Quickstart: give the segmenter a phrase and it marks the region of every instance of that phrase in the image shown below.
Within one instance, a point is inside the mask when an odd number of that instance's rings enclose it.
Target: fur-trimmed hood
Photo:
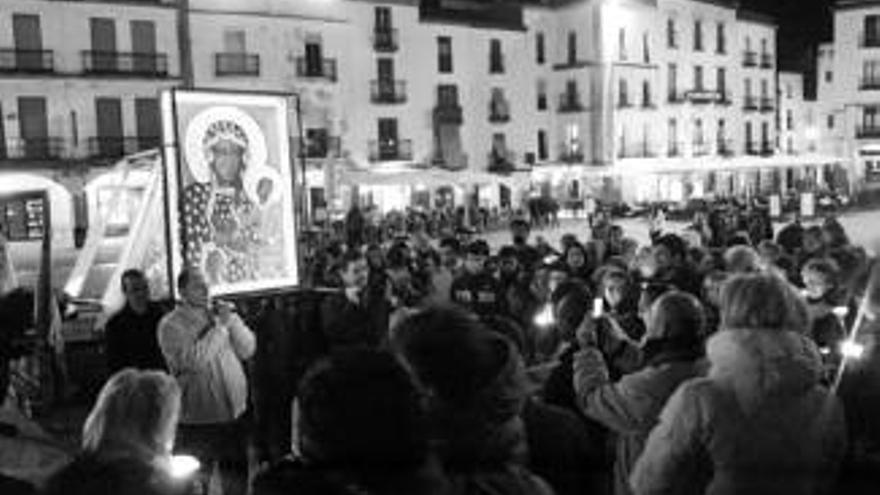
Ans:
[[[822,374],[822,364],[820,355],[816,346],[808,336],[791,331],[730,329],[718,332],[707,343],[707,356],[711,366],[709,377],[732,387],[743,410],[748,413],[768,399],[794,396],[803,394],[819,384]]]

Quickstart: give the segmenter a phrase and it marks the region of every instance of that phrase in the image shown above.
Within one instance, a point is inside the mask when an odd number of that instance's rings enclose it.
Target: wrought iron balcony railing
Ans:
[[[409,161],[413,159],[412,145],[412,141],[407,139],[403,140],[373,140],[369,141],[369,162],[398,161]]]
[[[332,158],[341,156],[341,138],[334,136],[328,136],[323,139],[301,139],[297,140],[298,150],[301,149],[306,158]]]
[[[158,136],[152,137],[133,136],[113,137],[100,136],[98,137],[90,137],[87,142],[88,148],[88,155],[93,158],[118,158],[145,150],[159,147],[160,140]]]
[[[5,142],[6,146],[0,149],[0,158],[15,160],[56,160],[62,158],[65,153],[65,143],[63,139],[59,137],[40,137],[38,138],[10,138]]]
[[[50,73],[54,71],[54,55],[52,50],[31,50],[9,49],[0,49],[0,73]]]
[[[260,76],[260,56],[257,54],[241,53],[217,53],[215,56],[215,76]]]
[[[97,51],[86,51],[81,52],[82,61],[84,73],[95,75],[121,75],[163,77],[168,77],[168,64],[167,55],[160,53],[132,53]]]
[[[319,60],[313,60],[306,57],[296,57],[297,76],[301,78],[312,79],[324,79],[330,82],[336,82],[338,77],[337,70],[337,63],[335,59],[325,57]]]
[[[370,85],[371,91],[371,102],[378,104],[396,104],[407,102],[406,82],[401,80],[387,80],[379,79],[371,81]]]
[[[398,42],[398,29],[380,28],[373,31],[373,46],[375,51],[378,52],[389,53],[397,51],[399,47]]]
[[[757,52],[751,51],[745,51],[744,56],[743,63],[744,67],[758,67],[758,56]]]

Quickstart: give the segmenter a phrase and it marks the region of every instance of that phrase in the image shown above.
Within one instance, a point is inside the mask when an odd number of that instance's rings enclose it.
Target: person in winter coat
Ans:
[[[392,333],[392,347],[414,371],[417,379],[426,389],[428,400],[428,420],[440,459],[456,493],[472,495],[543,495],[553,493],[547,484],[527,469],[527,444],[521,412],[526,399],[527,383],[522,358],[508,338],[486,329],[474,315],[454,307],[437,307],[427,309],[406,319]]]
[[[661,413],[659,423],[651,433],[629,480],[635,495],[692,493],[713,495],[818,494],[829,492],[846,449],[846,430],[842,407],[835,396],[820,384],[822,368],[818,350],[805,331],[807,320],[805,304],[793,288],[783,280],[771,275],[740,275],[727,282],[722,291],[721,330],[708,340],[706,350],[710,366],[708,377],[692,379],[679,387]]]
[[[672,291],[661,296],[654,304],[650,312],[643,353],[646,366],[641,370],[625,376],[617,382],[612,382],[603,355],[597,346],[596,324],[590,316],[586,317],[578,338],[582,343],[582,350],[575,355],[573,381],[578,405],[585,415],[600,423],[617,435],[614,475],[616,495],[630,494],[628,483],[629,475],[659,414],[669,397],[682,382],[698,375],[705,323],[703,309],[695,297],[679,291]]]
[[[313,366],[303,379],[297,405],[297,456],[287,457],[256,476],[252,493],[256,495],[298,494],[303,495],[446,495],[450,488],[437,463],[430,453],[424,405],[421,393],[413,377],[399,360],[389,352],[366,349],[347,349],[339,352]]]

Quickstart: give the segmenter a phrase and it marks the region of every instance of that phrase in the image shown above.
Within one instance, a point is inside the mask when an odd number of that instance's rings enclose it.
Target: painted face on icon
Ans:
[[[213,161],[212,165],[217,181],[223,186],[234,185],[239,179],[244,167],[244,148],[234,142],[226,140],[221,140],[214,145],[211,149],[213,156]]]

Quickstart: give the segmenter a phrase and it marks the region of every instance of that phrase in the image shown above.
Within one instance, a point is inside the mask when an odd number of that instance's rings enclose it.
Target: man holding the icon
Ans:
[[[247,468],[245,430],[242,419],[246,410],[248,389],[242,361],[250,358],[255,353],[256,341],[254,335],[228,303],[211,300],[205,278],[200,272],[190,268],[182,270],[177,282],[182,302],[160,322],[158,332],[159,343],[171,373],[176,379],[182,391],[179,441],[182,451],[196,455],[210,471],[214,461],[219,463],[224,495],[245,494]]]

